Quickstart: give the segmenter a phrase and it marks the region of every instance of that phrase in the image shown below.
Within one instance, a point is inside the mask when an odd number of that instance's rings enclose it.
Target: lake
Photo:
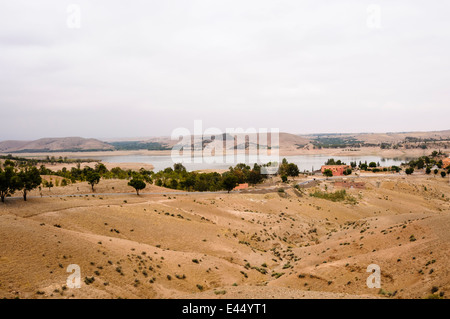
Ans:
[[[298,166],[300,171],[305,171],[318,170],[330,157],[348,164],[351,162],[363,162],[367,161],[367,163],[373,162],[380,163],[381,166],[387,166],[398,165],[410,159],[404,158],[384,158],[380,156],[345,156],[311,155],[298,155],[294,156],[288,156],[280,157],[280,161],[285,157],[289,163],[294,163]],[[173,164],[182,161],[178,160],[174,161],[170,155],[157,155],[153,156],[143,155],[126,155],[122,156],[99,156],[90,158],[112,163],[140,163],[153,164],[155,173],[168,167],[173,167]],[[209,156],[204,158],[204,163],[188,163],[184,162],[182,163],[188,171],[192,171],[206,169],[226,169],[241,162],[242,161],[236,161],[232,158],[228,158],[220,162],[220,157],[213,157]],[[268,157],[267,161],[262,160],[259,164],[264,164],[272,160]],[[253,166],[254,161],[246,161],[246,164]]]

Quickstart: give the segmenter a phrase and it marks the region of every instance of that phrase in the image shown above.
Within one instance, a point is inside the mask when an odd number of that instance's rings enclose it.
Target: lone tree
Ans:
[[[24,201],[28,200],[27,199],[27,193],[32,190],[38,187],[42,183],[42,179],[40,175],[39,170],[35,167],[28,167],[22,170],[14,177],[12,182],[15,189],[22,191]]]
[[[441,175],[443,179],[446,175],[446,172],[445,171],[441,171]]]
[[[128,182],[128,185],[132,187],[136,190],[138,197],[139,195],[139,191],[145,188],[146,187],[146,183],[142,180],[140,179],[136,179],[134,178]]]
[[[91,186],[93,193],[94,191],[94,186],[100,182],[101,175],[96,172],[92,172],[92,171],[87,174],[86,179]]]
[[[5,168],[3,171],[0,166],[0,194],[1,202],[4,202],[6,196],[13,194],[15,191],[14,185],[12,183],[12,179],[13,179],[15,175],[14,168],[11,166],[5,166]]]
[[[323,175],[327,177],[328,179],[328,177],[332,177],[333,176],[333,172],[329,169],[325,169],[323,173]]]
[[[297,165],[293,163],[289,163],[287,169],[287,175],[292,177],[296,177],[299,176],[299,169]]]
[[[225,176],[222,181],[222,186],[226,191],[227,189],[228,193],[236,187],[238,183],[237,180],[237,178],[233,175],[231,175],[229,174]]]
[[[43,180],[42,184],[44,188],[48,188],[49,190],[50,192],[51,190],[51,188],[54,187],[54,186],[52,181]]]
[[[405,172],[407,175],[411,175],[414,171],[414,168],[410,167],[411,168],[407,168],[405,171]]]

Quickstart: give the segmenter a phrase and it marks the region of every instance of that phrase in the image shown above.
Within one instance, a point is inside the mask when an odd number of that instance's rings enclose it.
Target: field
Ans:
[[[93,194],[86,182],[32,192],[26,203],[20,197],[8,199],[0,207],[0,298],[294,298],[424,298],[450,295],[449,251],[450,247],[450,187],[447,178],[420,175],[364,177],[365,189],[346,189],[349,201],[331,200],[309,195],[340,190],[331,179],[298,190],[274,180],[243,193],[183,193],[148,185],[140,197],[122,180],[102,180]],[[66,284],[69,264],[78,264],[81,270],[81,288],[68,288]],[[370,274],[366,270],[371,263],[381,267],[381,289],[367,287],[366,280]]]

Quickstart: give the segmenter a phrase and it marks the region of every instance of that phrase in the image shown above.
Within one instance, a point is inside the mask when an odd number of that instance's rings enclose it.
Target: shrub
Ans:
[[[332,193],[325,192],[319,191],[315,191],[314,193],[310,193],[310,196],[328,200],[335,202],[340,201],[347,201],[352,203],[356,203],[356,199],[353,197],[347,194],[345,190],[339,190]]]
[[[325,169],[323,173],[323,175],[327,177],[331,177],[333,176],[333,172],[329,169]]]
[[[94,277],[88,278],[90,277],[85,277],[84,282],[88,285],[94,282],[95,280],[95,278]]]

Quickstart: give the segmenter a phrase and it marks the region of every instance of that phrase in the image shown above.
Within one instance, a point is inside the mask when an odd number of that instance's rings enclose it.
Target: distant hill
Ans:
[[[445,131],[423,132],[373,133],[336,133],[314,134],[303,135],[280,132],[279,137],[280,152],[294,152],[298,150],[311,150],[317,148],[333,148],[331,149],[344,148],[376,147],[389,148],[416,148],[428,146],[447,149],[450,142],[450,129]],[[110,143],[118,150],[165,150],[170,149],[179,141],[172,140],[168,137],[155,137],[151,138],[111,140]],[[218,147],[218,141],[204,135],[202,146]],[[241,138],[236,148],[241,149],[249,147],[249,143],[243,143]],[[224,135],[222,140],[229,140],[234,138],[231,135]],[[193,146],[196,142],[192,136],[190,142],[184,144]],[[260,143],[262,148],[264,143]]]
[[[107,141],[114,146],[116,150],[169,150],[180,141],[176,140],[171,140],[171,138],[166,136],[167,137],[155,137],[136,139],[137,138],[121,139],[111,139]],[[279,138],[280,150],[293,150],[307,146],[311,142],[311,138],[310,138],[288,133],[280,133]],[[207,145],[210,147],[219,147],[219,141],[229,141],[235,138],[229,134],[223,134],[220,138],[208,136],[203,136],[203,148]],[[237,145],[230,147],[239,149],[248,148],[249,144],[244,142],[244,134],[236,134],[240,138],[236,140]],[[194,140],[194,136],[191,136],[190,142],[185,143],[184,147],[192,146],[200,141]],[[269,134],[266,142],[261,142],[259,143],[261,147],[265,147],[268,141],[270,145],[271,139]],[[255,134],[251,134],[253,138],[259,139]]]
[[[425,132],[369,133],[334,133],[312,134],[305,135],[279,132],[279,151],[284,152],[306,151],[314,149],[337,149],[369,147],[379,147],[385,149],[406,149],[419,148],[450,149],[450,130]],[[33,141],[22,141],[12,140],[0,142],[0,153],[7,153],[68,152],[127,150],[151,150],[156,151],[171,150],[173,146],[181,141],[172,139],[166,135],[159,137],[108,139],[106,143],[97,139],[89,139],[78,137],[54,138],[44,138]],[[235,137],[225,133],[221,139],[204,135],[202,143],[203,148],[207,146],[214,148],[219,147],[220,140],[229,141]],[[248,149],[255,140],[245,142],[243,134],[237,134],[240,136],[236,140],[236,145],[227,147],[239,149]],[[192,136],[190,140],[184,140],[185,147],[198,147],[200,142]],[[266,144],[271,144],[271,139],[269,135],[266,140],[257,138],[259,147],[265,148]]]
[[[27,152],[31,153],[36,152],[58,152],[65,151],[69,152],[80,151],[99,151],[114,150],[114,146],[96,139],[89,139],[78,137],[66,137],[64,138],[44,138],[33,141],[6,141],[0,142],[0,152],[5,153],[23,153]]]
[[[420,132],[403,132],[371,133],[341,133],[313,134],[302,136],[313,141],[311,143],[317,147],[328,148],[363,147],[377,146],[396,147],[419,147],[426,146],[447,148],[450,141],[450,130],[444,130],[442,131]]]

